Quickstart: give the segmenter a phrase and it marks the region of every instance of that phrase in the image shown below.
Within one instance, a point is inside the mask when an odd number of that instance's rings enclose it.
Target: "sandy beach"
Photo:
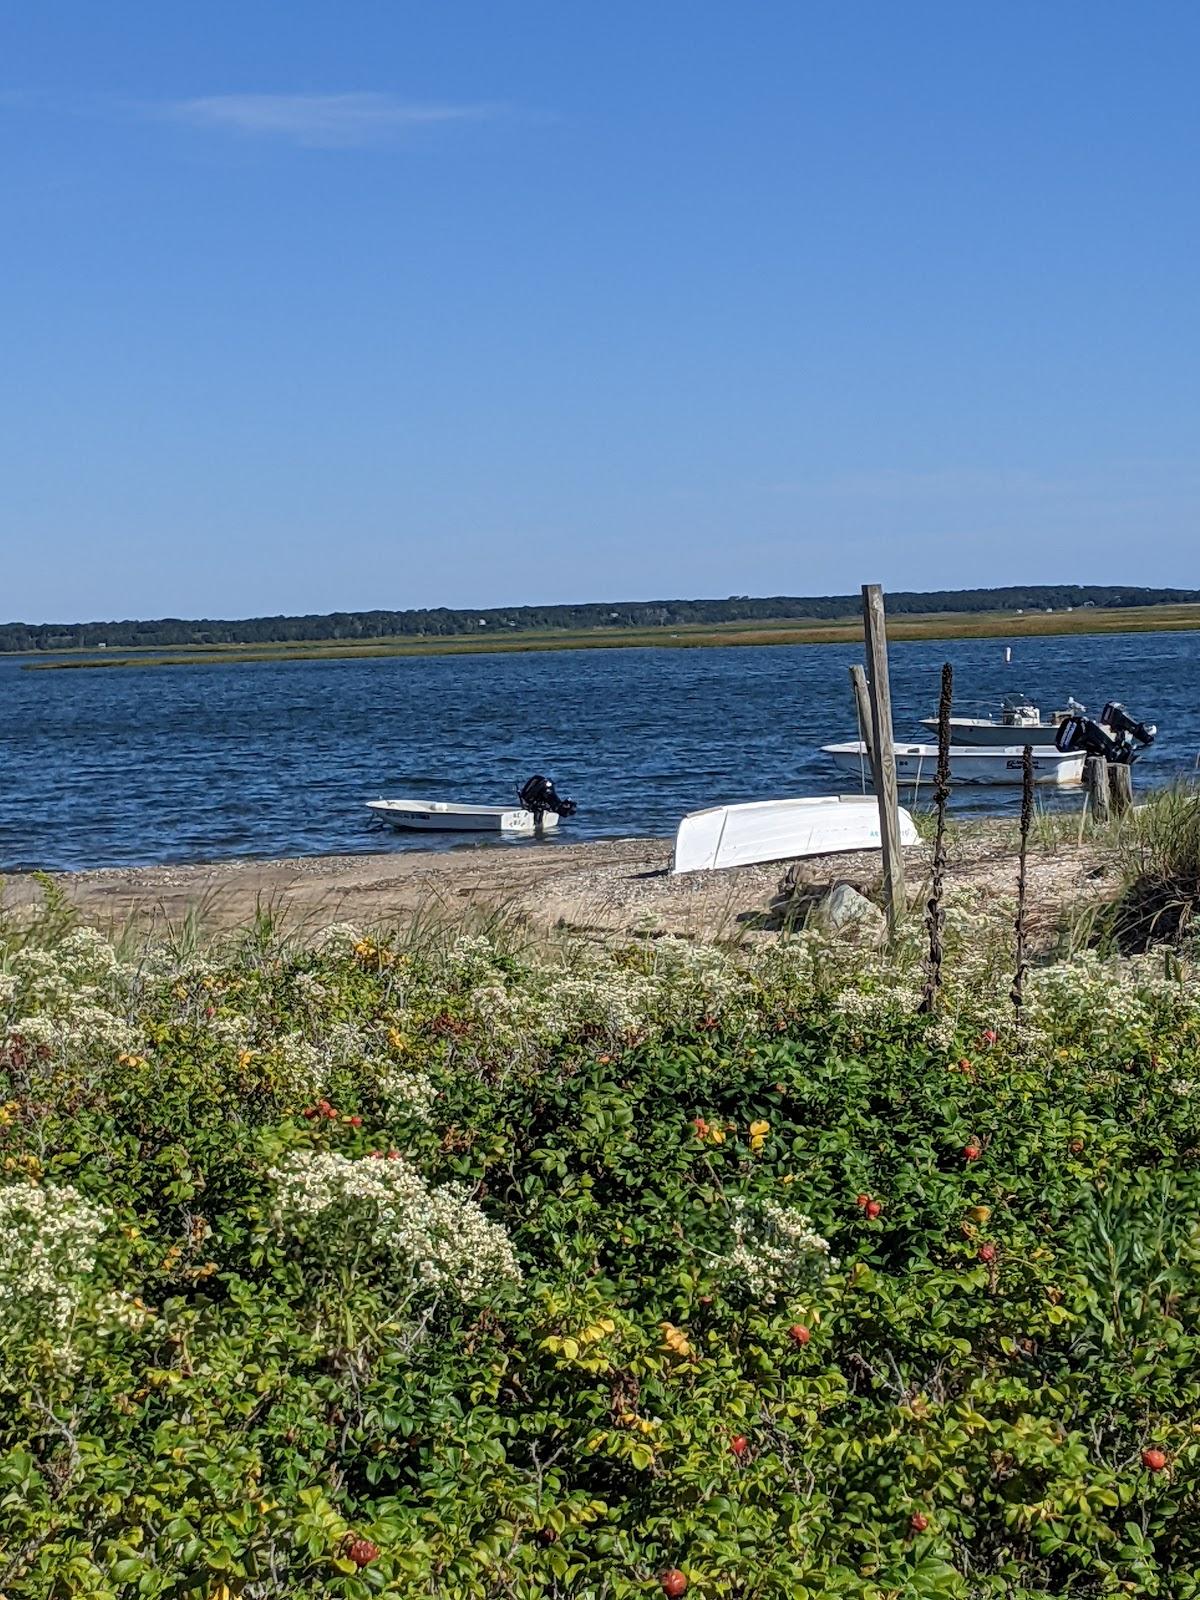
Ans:
[[[835,883],[847,883],[871,895],[880,874],[878,853],[864,852],[672,877],[669,840],[628,839],[440,851],[407,851],[112,869],[52,875],[52,882],[83,919],[109,931],[133,923],[148,930],[193,919],[214,931],[244,923],[266,910],[297,932],[342,920],[368,928],[411,927],[432,921],[455,922],[499,914],[537,930],[565,929],[602,936],[757,937],[777,932],[788,911],[801,913]],[[1059,841],[1030,849],[1030,903],[1039,922],[1048,923],[1067,902],[1085,904],[1107,893],[1107,865],[1093,846]],[[987,906],[1016,891],[1015,835],[1011,822],[962,827],[952,839],[947,885]],[[0,881],[0,909],[19,918],[33,914],[45,896],[40,878],[19,873]],[[914,904],[922,899],[928,882],[929,848],[922,843],[906,851],[906,877]]]

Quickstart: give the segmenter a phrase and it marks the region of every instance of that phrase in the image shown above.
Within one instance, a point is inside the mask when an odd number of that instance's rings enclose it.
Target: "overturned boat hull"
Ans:
[[[880,848],[879,814],[875,796],[831,796],[763,801],[717,807],[689,814],[681,822],[676,836],[672,870],[677,873],[719,869],[801,857]],[[901,843],[916,844],[918,833],[908,812],[900,810]]]

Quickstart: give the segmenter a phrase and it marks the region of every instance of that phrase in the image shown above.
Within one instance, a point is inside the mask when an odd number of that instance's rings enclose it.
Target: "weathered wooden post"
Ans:
[[[1118,819],[1122,817],[1133,807],[1132,765],[1124,763],[1108,765],[1107,775],[1109,804],[1112,815]]]
[[[865,671],[861,665],[852,665],[849,669],[855,700],[860,736],[864,744],[867,762],[873,773],[874,766],[870,703]]]
[[[1088,756],[1085,761],[1085,782],[1087,790],[1088,802],[1093,821],[1099,825],[1107,825],[1110,819],[1110,796],[1108,763],[1103,756]]]
[[[868,680],[874,784],[879,810],[883,865],[883,894],[890,941],[894,941],[907,908],[898,813],[897,779],[893,744],[885,613],[881,586],[862,585],[864,631],[869,671]]]

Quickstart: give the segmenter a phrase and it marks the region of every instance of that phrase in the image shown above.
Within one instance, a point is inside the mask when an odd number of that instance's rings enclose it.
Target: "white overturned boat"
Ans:
[[[1019,742],[996,748],[950,746],[950,782],[958,784],[1002,785],[1022,783],[1023,747]],[[1033,775],[1035,783],[1060,785],[1078,782],[1082,778],[1084,752],[1062,753],[1052,746],[1034,745],[1033,750]],[[934,783],[939,750],[936,744],[894,744],[897,777],[901,784]],[[824,745],[821,749],[831,757],[838,769],[870,778],[870,766],[864,742],[857,740]]]
[[[536,819],[534,813],[521,807],[466,805],[400,798],[369,800],[366,805],[378,819],[395,828],[431,831],[456,831],[533,834],[536,830]],[[557,828],[559,817],[555,812],[546,812],[541,819],[542,830]]]
[[[772,800],[722,806],[691,813],[683,818],[676,835],[672,869],[676,874],[833,853],[880,848],[879,814],[875,797],[854,795]],[[918,833],[908,811],[899,811],[902,844],[917,843]]]
[[[402,798],[369,800],[366,805],[377,819],[395,828],[423,831],[458,831],[533,835],[556,829],[561,818],[573,816],[577,809],[574,801],[558,794],[552,781],[539,774],[527,780],[518,792],[516,805],[506,806],[473,805]]]

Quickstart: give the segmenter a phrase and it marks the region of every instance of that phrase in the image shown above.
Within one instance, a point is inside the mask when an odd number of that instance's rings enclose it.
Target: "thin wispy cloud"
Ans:
[[[207,96],[175,102],[166,109],[171,118],[198,127],[248,137],[275,138],[312,148],[351,148],[375,144],[433,126],[484,120],[498,115],[502,108],[486,104],[436,104],[412,102],[384,93],[360,92],[336,94],[270,94],[250,93]]]

